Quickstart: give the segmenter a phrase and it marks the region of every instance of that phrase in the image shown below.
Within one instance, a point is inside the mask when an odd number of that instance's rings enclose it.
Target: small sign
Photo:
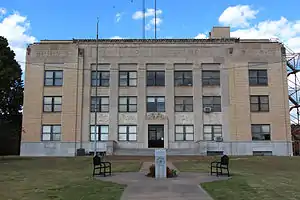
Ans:
[[[168,177],[166,175],[166,169],[167,165],[166,167],[167,162],[166,157],[166,149],[156,149],[155,152],[155,178],[164,178]]]

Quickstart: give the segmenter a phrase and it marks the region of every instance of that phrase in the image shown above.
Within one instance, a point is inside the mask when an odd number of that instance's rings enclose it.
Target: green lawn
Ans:
[[[222,181],[200,184],[215,200],[295,200],[300,200],[300,157],[230,157],[230,167],[232,175],[232,179],[226,181]],[[210,158],[199,161],[188,161],[174,162],[175,166],[181,171],[205,172],[209,172],[209,163],[214,159]]]
[[[60,158],[31,158],[9,157],[0,158],[0,200],[116,200],[120,198],[125,186],[93,179],[92,176],[92,157]],[[125,161],[117,160],[112,162],[112,171],[115,172],[138,171],[141,164],[139,161]]]

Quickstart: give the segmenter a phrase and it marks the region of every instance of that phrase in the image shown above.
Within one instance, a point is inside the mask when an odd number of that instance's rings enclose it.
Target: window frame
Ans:
[[[250,101],[249,99],[250,103],[250,112],[269,112],[270,110],[270,106],[269,95],[250,95]],[[260,99],[263,97],[267,98],[267,101],[269,102],[265,103],[261,103],[262,100]],[[252,100],[251,102],[252,98],[257,98],[257,102],[259,103],[253,103]],[[267,110],[262,110],[262,105],[267,105]],[[253,110],[253,107],[251,106],[256,105],[258,106],[258,110]]]
[[[187,86],[192,87],[193,85],[193,70],[175,70],[174,73],[174,86],[176,87]],[[187,73],[191,73],[191,77],[189,79],[186,75]],[[176,83],[177,80],[181,80],[181,83],[179,84]],[[175,75],[178,74],[181,73],[180,77]],[[190,81],[185,81],[188,80]]]
[[[128,70],[120,70],[119,73],[119,87],[137,87],[137,75],[138,75],[137,71],[131,70],[132,71]],[[125,79],[125,78],[121,78],[121,74],[123,73],[126,73],[126,81],[126,85],[121,85],[121,79]],[[130,77],[131,72],[132,73],[135,73],[135,78]],[[131,84],[131,80],[135,80],[135,85],[131,85],[130,82]]]
[[[220,70],[202,70],[202,85],[205,86],[220,86],[220,80],[221,74]],[[205,76],[205,73],[215,73],[219,74],[216,76],[218,76],[217,78],[212,76]]]
[[[147,96],[146,99],[146,112],[166,112],[166,107],[165,103],[166,103],[165,101],[165,99],[166,101],[165,96]],[[149,105],[148,99],[150,98],[154,98],[155,100],[154,105],[155,103],[155,109],[156,107],[155,111],[149,111],[149,107],[148,103]],[[163,111],[158,111],[158,102],[159,104],[158,100],[159,98],[163,98],[164,100],[164,107]]]
[[[164,87],[165,85],[165,71],[163,70],[147,70],[147,74],[146,85],[148,87]],[[158,78],[160,76],[156,75],[159,73],[163,73],[163,80],[161,82],[163,83],[159,83]],[[149,78],[150,74],[150,73],[154,73],[154,78],[152,79]],[[153,84],[151,84],[149,83],[151,79],[152,81],[153,79]]]
[[[223,129],[222,124],[203,124],[203,140],[206,141],[215,141],[215,138],[218,137],[223,137]],[[205,132],[205,127],[211,127],[211,133]],[[211,137],[211,140],[207,140],[205,137],[205,135],[209,135],[210,133]],[[221,132],[217,132],[215,131],[216,127],[220,128]],[[216,136],[217,135],[219,136]]]
[[[102,113],[109,113],[110,109],[109,106],[110,108],[110,100],[109,96],[91,96],[90,108],[90,112],[95,113],[95,112],[99,113],[97,112]],[[102,99],[103,99],[106,98],[108,99],[108,104],[102,104]],[[92,107],[93,108],[93,99],[96,99],[96,105],[94,107],[95,108],[93,111]],[[108,110],[107,108],[107,111],[102,111],[102,106],[107,106]],[[99,110],[97,109],[99,106]]]
[[[43,112],[47,113],[58,112],[62,112],[62,96],[44,96],[43,99]],[[51,104],[45,104],[45,98],[51,98]],[[55,98],[60,98],[60,104],[55,104]],[[51,106],[51,111],[49,111],[45,110],[45,106],[48,106],[46,105]],[[60,110],[55,110],[55,106],[60,106]]]
[[[222,112],[222,97],[220,96],[202,96],[202,105],[203,109],[206,107],[211,107],[212,111],[211,109],[211,112]],[[208,104],[204,104],[204,99],[206,98],[212,98],[212,103]],[[216,98],[220,99],[220,104],[214,104],[214,102]],[[220,108],[219,110],[216,108]]]
[[[266,69],[249,69],[248,72],[249,85],[252,86],[268,86],[268,70]],[[261,76],[260,77],[259,72],[266,72],[266,76]],[[256,76],[252,76],[251,72],[255,72],[256,74]],[[265,79],[265,82],[260,82],[261,79]],[[256,80],[253,82],[251,81]]]
[[[63,70],[44,70],[44,86],[49,87],[59,87],[63,86],[63,81],[64,77]],[[53,73],[52,74],[52,78],[47,78],[47,75],[46,77],[47,72]],[[61,73],[61,78],[57,78],[57,73]],[[52,84],[47,84],[47,80],[52,80]],[[59,80],[61,80],[61,82],[62,83],[58,84],[55,83]]]
[[[95,132],[93,134],[97,136],[97,140],[96,141],[108,141],[109,139],[109,125],[103,124],[101,125],[90,125],[90,131],[89,138],[90,142],[96,142],[94,141],[96,140],[92,140],[92,127],[97,127],[96,128],[96,129],[94,128]],[[107,129],[107,134],[106,132],[102,132],[101,126],[102,127],[106,127]],[[104,140],[100,137],[103,135],[107,135],[107,140]]]
[[[101,70],[95,71],[97,70],[93,70],[92,72],[91,70],[91,86],[94,87],[110,87],[110,71],[108,70]],[[102,77],[104,73],[108,73],[108,78],[104,78]],[[99,77],[98,82],[100,84],[97,84],[97,77],[99,73]],[[93,78],[93,74],[96,74],[96,78]],[[107,81],[107,85],[103,83],[105,82],[103,81]],[[93,81],[96,81],[96,84],[93,84]]]
[[[272,140],[271,135],[271,124],[251,124],[251,131],[252,141],[270,141]],[[258,138],[254,139],[254,135],[253,137],[254,134],[264,134],[262,135],[266,138],[266,135],[268,135],[269,139],[256,139]],[[264,132],[263,130],[263,126],[267,126],[269,130],[268,132]],[[252,130],[256,129],[253,127],[259,127],[260,131],[261,132],[255,132]]]
[[[193,96],[175,96],[174,99],[174,108],[175,112],[193,112],[193,105],[194,99],[193,101]],[[188,100],[184,98],[188,98],[192,100],[192,104],[186,104],[185,101]],[[176,100],[178,100],[181,99],[183,100],[183,104],[177,104]],[[191,110],[189,111],[186,110],[186,106],[191,106]],[[177,106],[182,106],[183,108],[183,110],[179,110],[178,111]]]
[[[52,142],[61,141],[62,132],[62,128],[61,124],[42,124],[41,131],[41,141],[44,142]],[[54,131],[54,127],[59,127],[60,131],[59,133],[55,133]],[[45,132],[44,131],[44,127],[50,127],[50,131],[49,133]],[[50,140],[44,140],[44,136],[43,138],[44,135],[50,135]],[[59,139],[58,140],[54,140],[53,134],[54,135],[59,135]]]
[[[138,99],[137,96],[119,96],[118,103],[118,112],[121,113],[125,113],[129,112],[132,113],[136,113],[137,111],[137,103]],[[121,105],[120,99],[122,98],[126,98],[126,104],[122,104]],[[130,104],[130,100],[131,98],[135,98],[136,103],[134,104]],[[121,111],[120,106],[124,106],[126,105],[126,111]],[[130,106],[135,106],[135,110],[133,111],[130,110]]]
[[[182,125],[176,124],[175,127],[175,136],[174,134],[175,138],[175,141],[180,141],[185,142],[185,141],[189,142],[190,141],[194,141],[194,133],[195,135],[194,125],[190,124],[180,124]],[[188,127],[192,127],[193,131],[193,133],[187,133],[186,128]],[[182,127],[183,131],[181,134],[181,132],[177,132],[177,127]],[[183,139],[182,140],[178,139],[177,140],[177,135],[182,135],[183,137]],[[188,135],[192,135],[192,139],[190,140],[188,140],[186,136]]]
[[[137,135],[138,137],[137,132],[138,132],[137,129],[137,125],[123,124],[122,125],[118,125],[118,141],[123,142],[136,142],[137,140]],[[121,132],[120,131],[120,127],[126,127],[126,131],[125,133]],[[120,140],[120,135],[123,135],[121,134],[126,135],[126,140]],[[135,133],[130,133],[130,127],[135,127]],[[135,140],[130,140],[130,135],[135,135]]]

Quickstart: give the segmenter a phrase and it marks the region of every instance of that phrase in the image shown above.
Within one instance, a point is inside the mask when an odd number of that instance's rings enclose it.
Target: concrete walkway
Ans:
[[[209,174],[205,173],[179,172],[179,176],[175,178],[171,178],[158,180],[154,178],[150,178],[145,176],[149,169],[149,166],[153,163],[149,162],[144,162],[141,168],[140,172],[116,173],[109,177],[99,177],[98,179],[105,181],[109,181],[127,185],[127,187],[123,193],[121,200],[162,200],[166,200],[170,199],[175,200],[212,200],[212,198],[200,187],[199,183],[210,182],[220,180],[225,180],[229,178],[223,177],[210,176]],[[176,167],[169,161],[167,166],[173,169]]]

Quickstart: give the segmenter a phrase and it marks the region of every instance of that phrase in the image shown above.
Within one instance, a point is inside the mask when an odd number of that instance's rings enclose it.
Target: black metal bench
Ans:
[[[228,177],[230,176],[229,169],[229,157],[227,155],[223,155],[221,158],[221,161],[215,161],[211,162],[211,175],[214,174],[218,175],[216,176],[223,175],[228,175]],[[227,171],[227,173],[223,173],[223,169]],[[214,169],[216,170],[213,170]]]
[[[97,155],[93,157],[93,176],[97,175],[101,175],[105,176],[108,175],[106,174],[111,175],[111,164],[110,162],[106,162],[102,161],[100,156],[98,155]],[[99,170],[99,173],[96,173],[96,170]]]

